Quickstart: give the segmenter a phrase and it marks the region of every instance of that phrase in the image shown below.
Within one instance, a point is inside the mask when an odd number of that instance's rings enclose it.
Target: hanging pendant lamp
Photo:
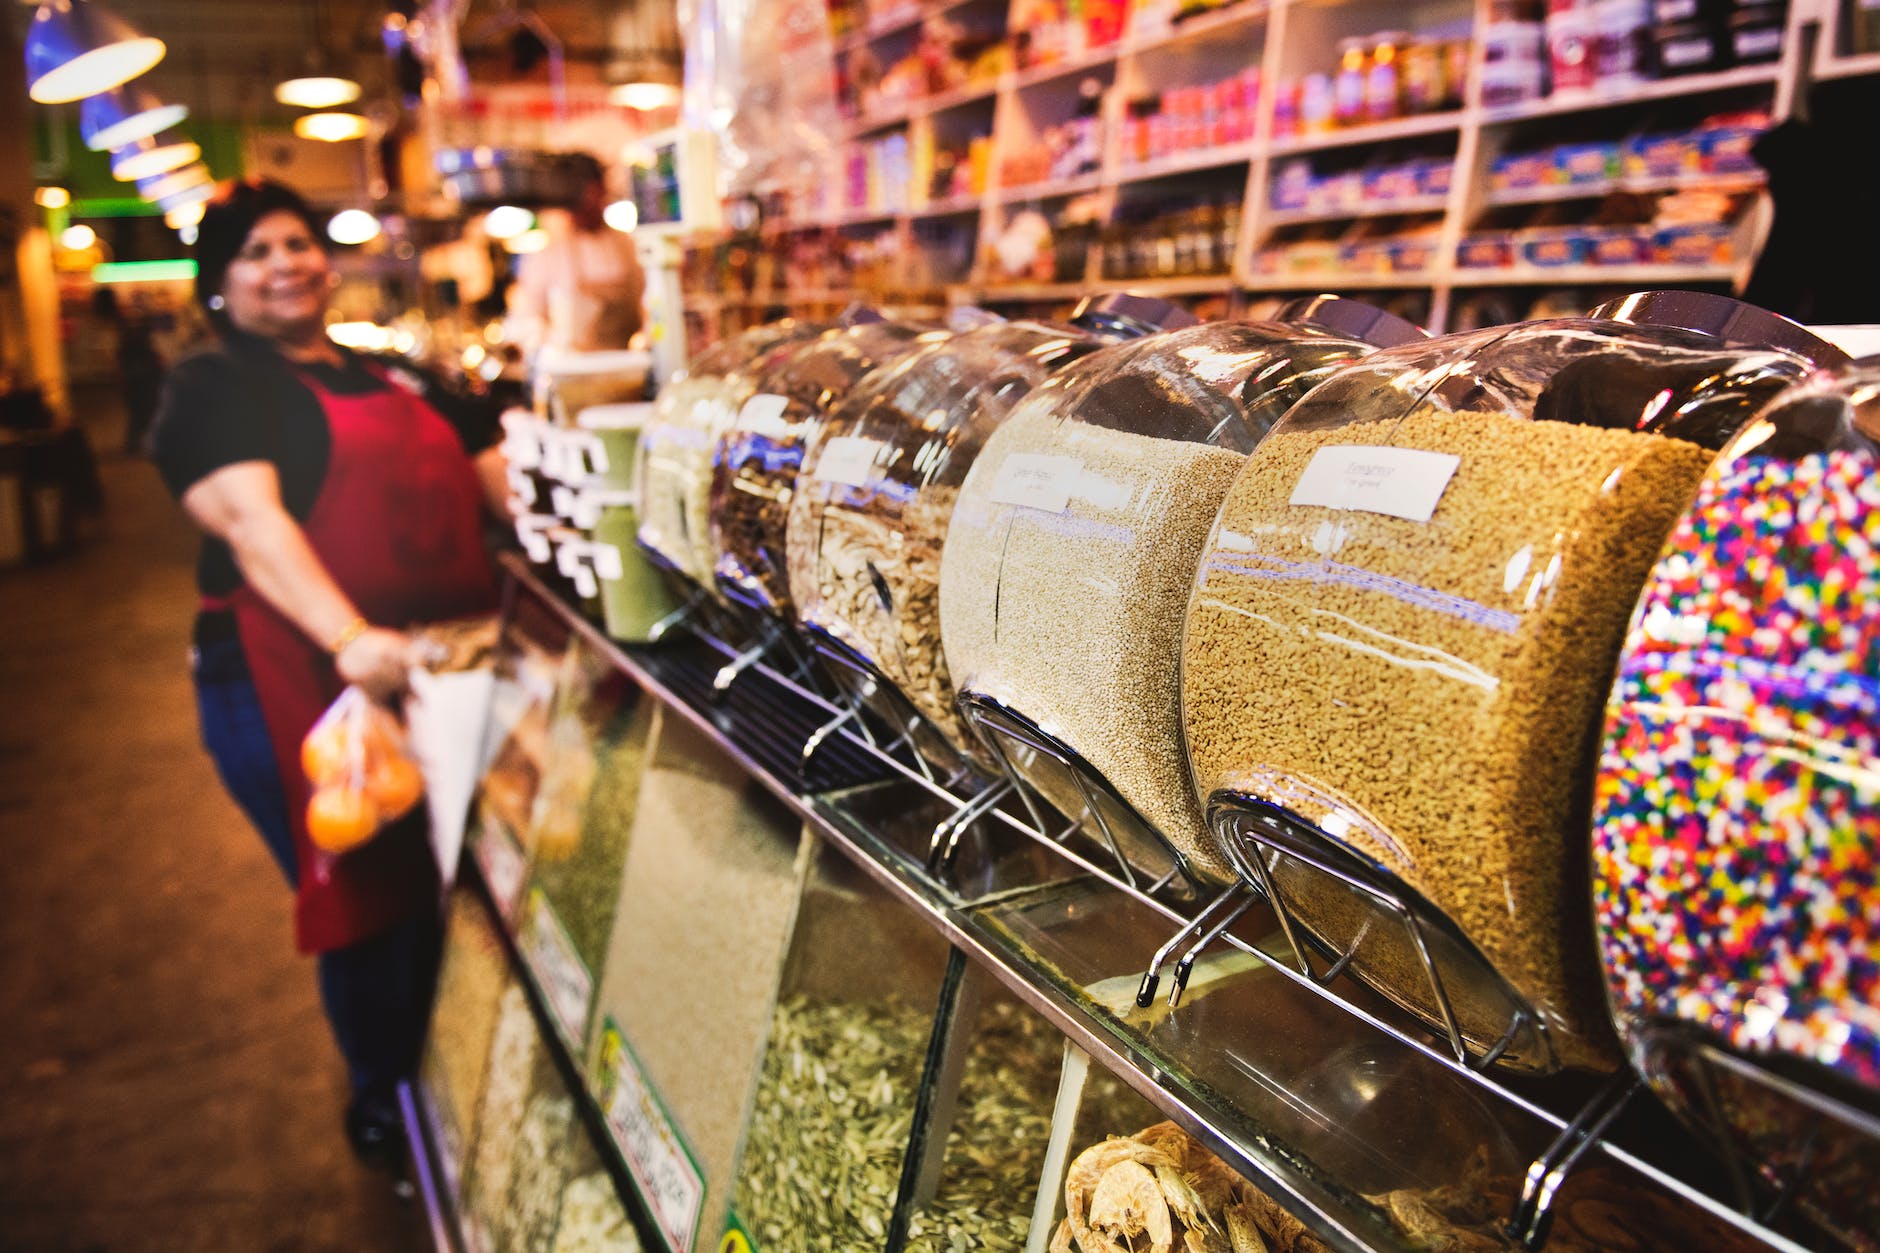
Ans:
[[[145,199],[154,202],[160,202],[183,191],[200,186],[212,187],[212,180],[208,167],[199,161],[170,172],[137,180],[138,193]]]
[[[80,105],[80,132],[86,147],[93,151],[112,151],[170,128],[188,117],[189,109],[182,104],[166,104],[149,91],[126,85],[88,97]]]
[[[172,171],[196,161],[201,155],[200,147],[193,142],[170,135],[144,138],[117,151],[112,158],[111,169],[113,176],[120,181],[133,181],[152,177]]]
[[[30,98],[39,103],[65,103],[112,89],[147,71],[162,59],[167,49],[161,40],[143,35],[107,9],[88,0],[45,0],[34,14],[25,38],[25,53]]]

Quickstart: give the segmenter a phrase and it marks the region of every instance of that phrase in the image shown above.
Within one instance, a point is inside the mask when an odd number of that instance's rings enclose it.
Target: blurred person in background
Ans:
[[[643,324],[646,280],[632,235],[609,228],[604,219],[607,196],[604,170],[598,160],[586,154],[574,154],[580,180],[574,199],[564,213],[547,213],[542,220],[547,243],[540,251],[522,255],[508,298],[507,335],[530,353],[546,347],[578,353],[626,349]]]
[[[420,805],[357,849],[336,858],[316,851],[306,830],[310,786],[300,761],[303,737],[345,685],[356,685],[381,702],[394,701],[404,688],[412,649],[407,626],[489,611],[497,604],[497,583],[479,533],[483,511],[504,495],[494,408],[454,397],[405,363],[389,365],[340,348],[324,332],[329,299],[338,280],[314,214],[289,187],[259,180],[223,185],[198,227],[196,295],[217,335],[211,346],[178,362],[164,386],[149,445],[166,484],[203,533],[193,665],[203,740],[232,796],[254,824],[294,892],[297,946],[316,955],[321,998],[352,1083],[345,1129],[360,1156],[388,1165],[399,1156],[396,1084],[414,1072],[439,957],[438,882]]]

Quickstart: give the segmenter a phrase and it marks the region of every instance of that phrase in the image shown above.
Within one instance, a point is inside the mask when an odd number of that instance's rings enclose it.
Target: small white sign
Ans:
[[[485,813],[482,817],[480,837],[474,847],[474,854],[493,901],[506,922],[512,921],[525,879],[527,867],[525,857],[505,828],[492,815]]]
[[[867,486],[875,476],[873,472],[875,460],[882,446],[882,441],[858,437],[842,436],[826,440],[814,473],[814,479],[860,488]]]
[[[996,472],[991,494],[994,502],[1038,509],[1045,512],[1060,513],[1066,509],[1083,468],[1078,458],[1041,454],[1012,454],[1005,459]]]
[[[748,398],[741,409],[737,424],[742,429],[770,437],[778,437],[784,433],[783,415],[788,407],[788,398],[782,395],[759,393]]]
[[[1458,456],[1408,448],[1333,445],[1319,448],[1295,487],[1289,503],[1296,506],[1320,506],[1343,510],[1362,510],[1427,524],[1460,463]]]
[[[624,567],[620,549],[612,544],[596,541],[588,544],[588,553],[595,571],[604,582],[618,582],[624,578]]]
[[[539,887],[529,890],[527,924],[520,938],[524,953],[537,982],[570,1044],[580,1051],[585,1042],[587,1016],[593,990],[592,976],[574,948],[572,941]]]
[[[690,1253],[698,1231],[706,1191],[704,1177],[617,1026],[610,1018],[602,1029],[599,1095],[608,1124],[642,1196],[673,1253]]]

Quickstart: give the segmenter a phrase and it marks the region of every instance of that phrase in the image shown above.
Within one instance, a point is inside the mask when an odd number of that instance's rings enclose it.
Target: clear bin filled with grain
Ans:
[[[788,622],[794,618],[786,555],[787,520],[798,471],[807,448],[838,405],[872,372],[947,337],[949,333],[858,311],[847,315],[845,328],[832,331],[799,351],[779,355],[755,376],[756,389],[744,402],[734,423],[719,437],[713,450],[709,524],[714,555],[712,569],[719,591],[732,602]]]
[[[730,426],[755,386],[753,377],[768,354],[811,341],[829,329],[825,324],[785,319],[744,332],[705,351],[684,372],[659,391],[652,416],[641,431],[636,476],[638,495],[638,540],[654,558],[699,586],[711,586],[712,553],[707,520],[710,494],[712,450],[719,436]]]
[[[924,349],[870,376],[834,414],[805,456],[788,517],[787,558],[799,623],[823,651],[838,658],[831,672],[854,677],[857,691],[880,690],[861,676],[886,680],[924,721],[918,747],[931,758],[950,761],[977,747],[959,716],[941,645],[938,599],[941,549],[961,482],[989,436],[1028,392],[1063,367],[1118,339],[1138,337],[1166,325],[1189,325],[1193,318],[1167,303],[1129,295],[1087,300],[1066,326],[1026,321],[993,323]],[[906,707],[876,702],[893,725],[906,724]]]
[[[459,1215],[467,1248],[473,1253],[506,1251],[548,1253],[552,1248],[569,1160],[570,1134],[578,1134],[574,1102],[520,983],[511,983],[500,999],[477,1124],[479,1129],[466,1178]]]
[[[1880,1174],[1880,1131],[1855,1134],[1833,1108],[1880,1112],[1880,358],[1817,376],[1780,397],[1725,448],[1666,542],[1632,619],[1609,700],[1593,808],[1593,902],[1613,1018],[1632,1058],[1685,1116],[1728,1139],[1782,1191],[1800,1176],[1794,1204],[1842,1236],[1880,1230],[1872,1180]],[[1816,1100],[1758,1093],[1740,1076],[1713,1076],[1714,1108],[1697,1087],[1704,1050],[1713,1048],[1778,1069]]]
[[[453,1202],[461,1199],[464,1172],[474,1149],[477,1119],[502,994],[510,981],[508,958],[497,925],[476,893],[461,889],[450,898],[435,997],[420,1066],[420,1085],[446,1188]]]
[[[759,1251],[788,1253],[884,1248],[908,1164],[918,1100],[935,1019],[947,991],[950,948],[941,936],[846,858],[826,846],[811,845],[813,855],[789,945],[736,1172],[731,1208]]]
[[[1410,325],[1354,301],[1325,301],[1298,308],[1272,322],[1222,323],[1182,329],[1107,348],[1074,364],[1031,392],[987,440],[961,485],[942,555],[939,606],[945,658],[966,715],[1022,780],[1070,819],[1095,806],[1093,825],[1134,871],[1159,880],[1183,863],[1196,876],[1230,877],[1207,841],[1182,754],[1175,675],[1181,618],[1197,557],[1226,487],[1274,421],[1318,380],[1372,350],[1365,333],[1386,343],[1422,335]]]
[[[556,427],[574,429],[582,412],[597,406],[631,403],[645,400],[651,385],[653,362],[651,353],[627,350],[583,353],[545,348],[536,357],[531,381],[535,413]]]
[[[1640,296],[1615,310],[1633,321],[1566,319],[1463,334],[1378,353],[1324,383],[1277,426],[1230,488],[1198,570],[1182,646],[1182,704],[1193,775],[1224,857],[1251,883],[1270,876],[1296,919],[1333,954],[1354,950],[1349,969],[1435,1026],[1445,1026],[1445,1000],[1471,1050],[1520,1068],[1607,1067],[1616,1060],[1599,991],[1587,906],[1585,843],[1597,722],[1628,615],[1664,538],[1721,443],[1789,380],[1805,372],[1812,338],[1791,323],[1721,298],[1692,298],[1715,334],[1652,322],[1691,310]],[[1377,904],[1379,892],[1431,921],[1419,931],[1441,978],[1433,979],[1401,915]]]

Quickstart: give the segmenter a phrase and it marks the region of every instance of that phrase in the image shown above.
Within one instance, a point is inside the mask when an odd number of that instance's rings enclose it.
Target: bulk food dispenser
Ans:
[[[1807,1217],[1853,1248],[1880,1229],[1880,1207],[1870,1183],[1880,1169],[1880,472],[1880,358],[1816,377],[1781,396],[1724,448],[1666,542],[1631,621],[1608,704],[1593,805],[1593,903],[1608,1000],[1629,1056],[1671,1104]]]
[[[1175,672],[1181,615],[1196,558],[1225,488],[1272,423],[1319,380],[1380,344],[1423,338],[1410,324],[1356,302],[1323,299],[1299,304],[1274,321],[1206,324],[1117,345],[1085,358],[1034,390],[992,434],[962,483],[941,559],[939,607],[946,662],[959,689],[962,712],[1021,790],[1040,829],[1052,831],[1063,824],[1037,807],[1038,796],[1090,835],[1093,852],[1125,880],[1188,893],[1193,877],[1231,873],[1206,842],[1181,753]]]
[[[1600,998],[1586,905],[1586,809],[1597,723],[1627,617],[1663,540],[1719,446],[1766,401],[1818,360],[1840,355],[1789,322],[1722,298],[1669,293],[1628,298],[1591,316],[1473,332],[1380,352],[1334,376],[1292,410],[1233,481],[1198,568],[1182,641],[1182,708],[1192,771],[1221,858],[1274,903],[1302,973],[1348,970],[1443,1034],[1458,1060],[1544,1071],[1564,1064],[1602,1069],[1617,1061]]]
[[[989,436],[1023,397],[1052,374],[1112,342],[1195,321],[1177,306],[1147,297],[1119,294],[1085,300],[1066,325],[997,321],[927,347],[872,375],[837,410],[804,457],[788,518],[787,549],[791,592],[803,630],[843,689],[864,702],[895,732],[909,734],[916,752],[948,774],[982,751],[960,718],[944,656],[939,615],[940,555],[960,485]]]

